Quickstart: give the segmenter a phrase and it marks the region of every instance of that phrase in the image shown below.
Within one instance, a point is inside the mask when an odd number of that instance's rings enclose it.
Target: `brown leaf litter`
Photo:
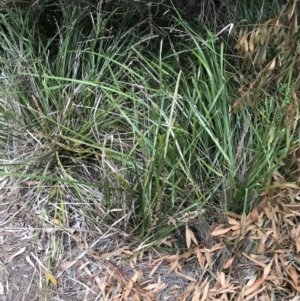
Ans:
[[[5,218],[1,213],[1,219],[6,227],[0,228],[0,241],[1,245],[0,300],[95,300],[176,300],[180,301],[191,300],[260,300],[300,300],[300,254],[300,189],[296,184],[285,182],[278,172],[273,175],[273,188],[261,194],[262,202],[247,215],[239,215],[229,212],[225,214],[226,222],[214,225],[206,241],[200,240],[187,220],[185,228],[186,251],[169,254],[157,248],[150,248],[144,245],[134,248],[126,245],[127,238],[115,240],[109,235],[100,237],[93,231],[72,231],[61,227],[60,223],[53,222],[45,228],[40,230],[45,232],[43,249],[34,238],[34,229],[24,228],[24,216],[18,207],[13,219]],[[69,242],[56,257],[50,257],[48,244],[62,231]],[[160,244],[169,246],[174,244],[174,237],[168,237]]]

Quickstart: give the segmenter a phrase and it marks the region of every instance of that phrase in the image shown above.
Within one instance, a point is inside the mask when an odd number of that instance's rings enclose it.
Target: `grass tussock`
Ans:
[[[32,6],[25,12],[17,9],[6,11],[0,14],[2,30],[0,34],[1,56],[1,176],[15,177],[36,183],[29,206],[34,206],[43,199],[44,220],[57,220],[69,228],[68,215],[79,210],[85,224],[94,223],[101,227],[144,239],[163,239],[186,223],[186,217],[216,210],[225,211],[246,212],[256,204],[259,194],[296,142],[294,138],[294,123],[285,125],[286,102],[279,102],[269,93],[261,91],[261,103],[254,108],[248,105],[238,114],[232,111],[238,88],[235,79],[239,71],[228,64],[223,44],[208,30],[204,34],[193,29],[174,8],[160,32],[156,29],[145,36],[142,22],[133,26],[135,15],[129,12],[118,15],[118,8],[106,13],[103,7],[77,3],[71,7],[58,3],[61,18],[54,22],[51,32],[45,32]],[[205,219],[210,223],[209,214],[204,213]]]
[[[200,1],[185,3],[161,1],[99,1],[31,1],[4,1],[0,7],[0,227],[6,229],[0,233],[6,272],[11,275],[16,271],[15,265],[23,260],[21,266],[27,269],[23,254],[33,273],[30,283],[22,281],[25,291],[44,299],[67,298],[74,300],[98,300],[127,297],[136,300],[235,300],[291,300],[299,295],[297,271],[299,264],[299,230],[297,209],[299,205],[299,128],[298,124],[299,68],[297,1],[288,1],[284,7],[280,1]]]

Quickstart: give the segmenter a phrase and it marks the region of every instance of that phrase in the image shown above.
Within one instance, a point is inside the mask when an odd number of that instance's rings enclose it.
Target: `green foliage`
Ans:
[[[249,210],[256,202],[255,194],[259,193],[281,163],[293,144],[293,129],[284,125],[281,105],[268,94],[262,94],[266,105],[253,109],[249,107],[236,115],[230,108],[237,93],[236,84],[226,71],[228,65],[222,44],[217,43],[216,37],[208,30],[204,36],[190,27],[176,11],[172,9],[171,27],[163,29],[160,34],[141,35],[142,26],[127,26],[135,21],[132,14],[121,14],[117,25],[114,18],[119,12],[106,13],[77,5],[64,8],[61,1],[62,22],[47,40],[29,10],[26,15],[17,11],[0,16],[5,30],[0,33],[1,57],[1,68],[4,80],[1,86],[1,134],[2,148],[12,148],[17,158],[11,158],[12,166],[8,164],[0,174],[41,180],[45,186],[55,187],[60,184],[60,201],[67,198],[67,192],[80,204],[94,203],[101,213],[86,212],[86,219],[98,219],[100,214],[102,223],[111,225],[129,233],[135,231],[144,238],[148,236],[159,238],[165,237],[182,224],[182,218],[186,213],[208,209],[243,211]],[[176,220],[175,224],[168,224],[169,219]],[[99,193],[104,197],[99,200]]]

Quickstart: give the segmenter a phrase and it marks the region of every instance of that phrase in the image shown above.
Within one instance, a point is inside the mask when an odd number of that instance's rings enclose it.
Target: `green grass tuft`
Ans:
[[[163,238],[183,224],[182,217],[187,213],[196,211],[200,213],[202,209],[247,211],[258,201],[257,196],[294,144],[293,133],[289,127],[284,125],[283,109],[286,104],[279,105],[270,95],[262,93],[262,103],[269,104],[257,109],[248,107],[242,113],[232,113],[231,107],[238,90],[231,76],[225,71],[228,65],[223,45],[218,42],[213,34],[207,31],[205,40],[174,12],[172,20],[176,27],[163,29],[163,35],[155,34],[140,38],[138,26],[128,29],[127,24],[132,21],[130,14],[121,16],[117,27],[110,28],[110,19],[115,13],[89,14],[87,10],[75,5],[71,12],[62,9],[64,17],[51,37],[46,39],[30,11],[26,14],[15,11],[0,15],[5,30],[0,32],[2,82],[1,87],[1,175],[39,180],[43,194],[47,195],[47,215],[52,216],[51,206],[60,206],[64,216],[70,213],[68,203],[77,203],[82,209],[87,221],[137,235],[143,238]]]

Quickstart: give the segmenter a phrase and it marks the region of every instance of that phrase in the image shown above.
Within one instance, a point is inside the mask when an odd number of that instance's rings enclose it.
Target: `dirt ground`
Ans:
[[[287,300],[300,301],[300,225],[299,221],[300,189],[296,184],[282,182],[275,184],[278,188],[261,195],[262,201],[248,216],[229,213],[220,218],[220,223],[215,223],[205,229],[202,215],[192,221],[188,221],[179,232],[161,242],[161,246],[177,246],[179,240],[186,245],[187,251],[176,252],[171,253],[158,248],[147,248],[147,244],[132,241],[132,238],[121,232],[99,229],[96,224],[92,227],[78,213],[73,219],[70,212],[68,227],[60,225],[56,219],[47,219],[43,213],[42,202],[31,203],[33,190],[21,188],[15,189],[3,180],[0,189],[0,301],[38,301],[53,300],[57,301],[148,300],[192,301],[205,300],[251,300]],[[42,193],[40,199],[44,199]]]

